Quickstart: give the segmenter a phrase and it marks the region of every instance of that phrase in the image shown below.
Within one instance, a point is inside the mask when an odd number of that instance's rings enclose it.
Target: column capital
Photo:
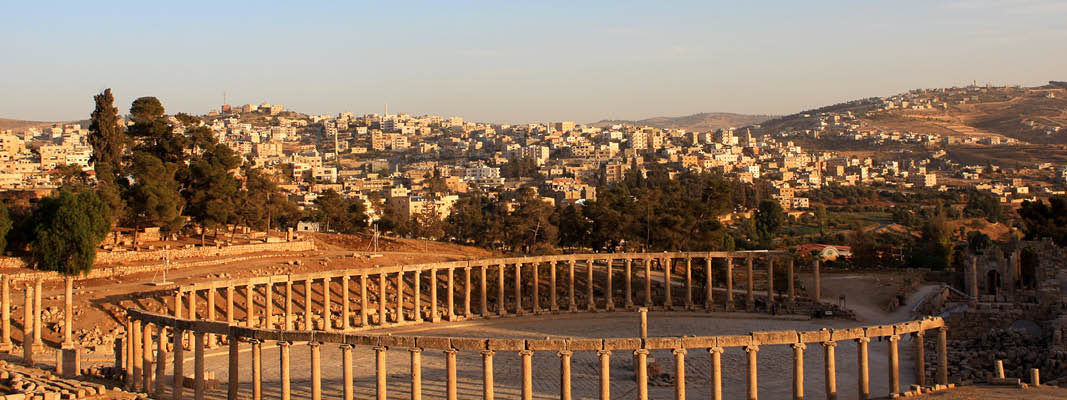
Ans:
[[[720,355],[724,352],[724,348],[722,347],[712,347],[707,349],[709,353],[716,354],[720,354]]]
[[[606,356],[610,356],[612,352],[611,350],[603,349],[596,351],[597,355],[601,357]]]
[[[495,351],[493,350],[481,350],[480,353],[483,357],[491,357],[495,355]]]
[[[940,326],[942,327],[938,327],[939,334],[940,333],[947,332],[947,327],[945,326]]]
[[[521,350],[517,353],[521,356],[531,356],[534,354],[534,350],[530,350],[526,349],[528,350]]]
[[[311,347],[315,348],[319,347],[322,343],[315,341],[309,341],[308,344]]]
[[[277,344],[278,346],[287,347],[291,345],[292,345],[292,343],[288,341],[282,340],[283,341],[278,341]]]
[[[821,345],[825,348],[829,348],[836,347],[837,343],[838,342],[832,341],[828,341],[826,342],[822,342]]]
[[[919,330],[917,331],[912,333],[912,336],[917,337],[922,337],[925,335],[925,331],[921,330]]]
[[[442,352],[447,355],[453,355],[458,353],[459,351],[453,348],[448,348],[450,349],[443,350]]]
[[[260,344],[263,342],[259,339],[253,338],[251,338],[247,340],[249,344],[255,345]],[[193,332],[194,336],[198,336],[202,334],[203,333],[195,331]]]
[[[757,345],[747,345],[749,346],[745,346],[744,349],[745,351],[750,353],[759,351],[759,346]]]
[[[651,352],[647,349],[643,348],[640,348],[633,351],[634,355],[647,355]]]
[[[683,348],[677,348],[672,350],[672,354],[676,355],[674,356],[682,355],[684,355],[683,356],[687,354],[687,349]]]
[[[801,342],[802,343],[795,343],[791,345],[792,348],[796,350],[803,350],[807,348],[806,344]]]
[[[412,347],[407,350],[411,353],[420,353],[424,350],[422,348],[416,347]]]
[[[340,344],[338,347],[343,350],[350,350],[354,348],[354,346],[350,344]]]
[[[900,340],[900,336],[898,335],[891,335],[886,338],[891,342],[896,342]]]
[[[854,340],[858,343],[868,343],[870,342],[870,338],[866,337],[861,337]]]
[[[561,358],[567,357],[568,358],[572,356],[573,352],[569,350],[561,350],[557,352],[557,356]]]
[[[388,350],[388,347],[384,346],[376,346],[372,348],[374,349],[373,350],[380,352],[382,352]]]

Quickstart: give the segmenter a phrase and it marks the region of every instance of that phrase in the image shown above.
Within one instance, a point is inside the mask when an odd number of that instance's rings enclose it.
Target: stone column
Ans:
[[[324,277],[322,282],[323,300],[322,312],[323,326],[323,331],[333,331],[332,317],[331,282],[331,277]]]
[[[634,305],[632,293],[632,259],[629,258],[625,259],[624,270],[625,279],[624,286],[624,306],[628,309],[632,309]]]
[[[557,261],[552,261],[549,263],[550,269],[550,277],[549,275],[550,284],[549,288],[550,292],[550,311],[555,312],[559,311],[558,297],[557,286]]]
[[[143,349],[142,350],[142,391],[145,393],[153,393],[153,382],[152,378],[154,367],[153,348],[152,344],[153,342],[152,325],[147,322],[143,324],[143,333],[141,336]],[[75,373],[81,373],[79,371]]]
[[[645,302],[644,307],[653,307],[652,295],[652,291],[651,258],[644,258],[642,261],[644,266],[645,274]]]
[[[480,270],[480,311],[481,317],[486,318],[489,316],[488,307],[488,298],[487,281],[488,283],[487,271],[489,267],[488,265],[484,265],[479,268]]]
[[[796,343],[792,345],[794,351],[793,364],[793,400],[804,400],[804,363],[803,354],[806,347],[805,343]]]
[[[174,317],[180,319],[182,318],[182,313],[183,303],[182,301],[183,293],[180,288],[175,291],[174,298],[174,305],[173,303],[174,310]]]
[[[925,361],[924,348],[924,331],[920,330],[913,334],[914,349],[915,355],[915,365],[914,370],[916,383],[921,387],[926,387]]]
[[[602,349],[597,351],[600,362],[600,377],[599,375],[600,400],[610,400],[610,361],[611,351]]]
[[[387,400],[387,360],[387,348],[379,345],[380,346],[374,347],[375,352],[376,388],[376,396],[377,400]]]
[[[404,312],[404,292],[405,288],[404,281],[404,271],[397,271],[396,294],[396,320],[398,324],[403,323],[405,319]]]
[[[767,291],[768,305],[775,303],[774,276],[774,266],[776,258],[774,257],[765,258],[767,266]]]
[[[353,371],[353,346],[349,344],[343,344],[339,346],[342,352],[342,366],[343,400],[354,400]]]
[[[869,385],[868,354],[868,344],[871,339],[864,337],[862,338],[856,339],[857,344],[858,370],[858,392],[860,400],[867,400],[870,394]]]
[[[673,349],[674,360],[675,384],[675,400],[686,400],[685,381],[685,355],[688,351],[683,348]]]
[[[416,322],[422,322],[423,320],[421,302],[421,281],[422,269],[413,271],[413,320]]]
[[[568,292],[569,296],[568,309],[571,313],[577,311],[577,307],[575,297],[575,261],[571,258],[568,262],[568,281],[569,279]]]
[[[969,293],[971,297],[970,303],[973,305],[977,304],[979,296],[978,274],[977,269],[978,259],[977,255],[972,257],[972,262],[969,267],[968,272],[969,278]]]
[[[342,310],[341,312],[342,316],[341,329],[345,331],[349,330],[351,326],[350,294],[350,276],[346,274],[341,276],[342,286]]]
[[[363,273],[360,277],[360,327],[366,327],[369,325],[368,312],[369,304],[368,300],[367,285],[368,275]]]
[[[441,320],[438,312],[438,305],[437,282],[438,280],[436,268],[431,268],[430,271],[429,281],[430,289],[430,308],[431,322],[437,322]]]
[[[471,274],[472,274],[472,270],[470,266],[464,267],[464,277],[465,281],[464,288],[464,305],[463,318],[469,318],[472,316],[471,313],[472,279]]]
[[[69,276],[65,278],[65,291],[64,296],[65,304],[64,315],[65,319],[63,348],[73,348],[72,334],[73,316],[73,302],[72,298],[73,290],[73,278]],[[8,301],[5,297],[4,302]]]
[[[755,309],[754,292],[753,260],[753,257],[749,256],[746,259],[746,278],[747,282],[746,289],[746,310],[751,311]]]
[[[384,273],[378,273],[378,304],[379,324],[384,326],[388,321],[386,313],[386,289],[387,283],[386,278]]]
[[[246,308],[247,312],[246,319],[246,323],[247,327],[255,327],[255,312],[254,295],[255,293],[254,289],[254,285],[249,284],[245,286],[246,290]],[[191,294],[190,299],[191,305],[193,296]]]
[[[167,347],[168,338],[165,327],[160,326],[155,337],[157,349],[157,356],[155,362],[155,398],[160,399],[164,399],[164,390],[165,386],[164,379],[166,375]]]
[[[227,324],[233,325],[235,321],[234,302],[235,292],[235,288],[232,286],[228,286],[226,289],[226,297],[227,305],[226,312]]]
[[[948,368],[947,345],[947,328],[943,326],[938,329],[938,359],[937,384],[948,385]]]
[[[315,329],[313,322],[314,317],[312,299],[312,278],[308,278],[304,280],[304,330],[309,331]]]
[[[494,351],[490,350],[482,350],[481,352],[483,364],[483,400],[493,400],[495,396],[494,390],[493,361]]]
[[[587,268],[587,310],[592,311],[596,310],[596,301],[594,293],[595,282],[593,276],[595,261],[596,260],[590,259],[586,262]]]
[[[228,344],[228,387],[227,400],[237,400],[239,388],[239,338],[233,335],[232,328],[227,338]],[[181,372],[182,358],[180,351],[180,346],[175,346],[175,377],[174,384],[175,392],[180,392],[183,380]],[[176,394],[175,399],[180,400],[180,396]],[[178,337],[176,332],[175,337]]]
[[[532,312],[535,314],[540,314],[541,310],[539,296],[539,262],[531,263],[532,282],[531,287],[531,296]]]
[[[33,352],[33,346],[32,342],[35,330],[33,314],[33,305],[34,301],[33,292],[33,287],[27,282],[25,290],[24,317],[22,346],[24,350],[24,362],[30,366],[34,365]],[[132,344],[134,339],[132,324],[127,331],[127,342]],[[132,358],[126,367],[132,372]],[[132,354],[132,347],[130,347],[131,351],[128,353]]]
[[[613,267],[614,259],[608,258],[606,261],[605,272],[606,270],[605,295],[606,300],[605,309],[608,311],[613,311],[615,307],[614,300],[613,277]]]
[[[733,258],[732,256],[727,256],[726,261],[726,302],[725,307],[727,311],[731,311],[735,309],[735,303],[733,297],[733,266],[732,262]]]
[[[828,400],[837,400],[836,370],[836,365],[835,352],[836,342],[829,341],[821,343],[824,349],[825,381],[825,391]]]
[[[291,343],[287,341],[278,342],[280,367],[280,394],[281,400],[291,400],[291,376],[290,359]]]
[[[522,303],[522,263],[514,263],[515,269],[514,289],[515,297],[515,313],[520,316],[524,314]]]
[[[820,261],[817,256],[813,259],[814,281],[814,298],[817,302],[821,300],[821,286],[820,265]]]
[[[522,377],[521,382],[521,396],[522,400],[533,400],[532,373],[532,356],[534,352],[531,350],[521,350],[519,354],[521,358]]]
[[[130,339],[132,351],[132,356],[130,360],[132,367],[132,372],[128,386],[135,392],[141,391],[140,383],[143,372],[143,364],[144,354],[143,354],[141,321],[137,320],[133,320],[131,330]]]
[[[447,272],[447,292],[446,296],[447,308],[447,319],[450,321],[455,321],[456,319],[454,295],[455,291],[454,282],[454,268],[448,268],[446,272]]]
[[[188,311],[187,319],[194,321],[198,320],[197,299],[198,295],[197,290],[193,289],[188,292],[189,295],[188,300]]]
[[[311,394],[312,400],[322,400],[322,382],[320,343],[311,340],[308,344],[310,349],[311,373]]]
[[[505,272],[506,268],[505,264],[500,264],[498,267],[498,296],[497,300],[498,306],[498,315],[503,316],[507,314],[505,303]]]
[[[757,400],[758,398],[757,354],[759,349],[758,345],[749,345],[744,348],[747,354],[747,368],[748,372],[747,383],[747,399],[752,400]]]
[[[410,355],[411,392],[411,400],[421,400],[422,396],[421,373],[421,357],[422,349],[420,348],[414,347],[409,349]]]
[[[900,390],[899,361],[898,346],[899,336],[895,335],[887,337],[889,360],[889,392],[891,397],[899,394]]]
[[[787,273],[788,277],[787,288],[789,299],[790,305],[794,305],[796,301],[795,284],[795,272],[794,261],[793,257],[789,257],[787,265]]]
[[[556,353],[560,360],[560,380],[561,384],[560,391],[560,400],[572,400],[571,367],[571,359],[574,352],[567,350],[562,350]]]
[[[449,349],[444,351],[446,358],[446,398],[449,400],[457,400],[457,371],[456,360],[458,351],[454,349]]]
[[[11,339],[11,312],[10,279],[8,275],[4,274],[0,280],[0,306],[0,315],[2,330],[0,330],[0,351],[10,351],[13,347]]]
[[[714,303],[713,292],[713,268],[712,270],[713,259],[710,254],[705,257],[705,275],[706,280],[705,284],[706,288],[705,309],[706,311],[710,311]]]
[[[634,351],[636,366],[637,391],[639,400],[648,400],[648,385],[647,362],[647,357],[649,353],[649,350],[641,348]]]
[[[216,317],[216,301],[217,289],[213,287],[207,291],[207,317],[209,321],[215,321]],[[216,344],[216,337],[214,333],[209,333],[207,336],[207,344],[208,348],[215,348]],[[162,326],[160,329],[164,329]]]
[[[34,333],[34,349],[43,349],[44,346],[42,338],[42,333],[44,329],[42,318],[43,310],[43,303],[42,299],[43,297],[42,278],[37,278],[35,285],[35,289],[34,293],[35,297],[34,306],[35,326]]]
[[[184,372],[183,368],[184,358],[184,347],[181,343],[181,339],[184,335],[184,331],[176,328],[174,329],[173,366],[172,395],[173,400],[180,400],[183,398],[184,378]],[[230,337],[229,370],[229,387],[228,400],[237,400],[238,380],[236,379],[238,368],[236,347],[238,342],[236,338]]]
[[[684,305],[687,311],[693,309],[693,298],[692,263],[692,258],[687,256],[686,258],[685,271],[686,288],[685,299],[684,298],[685,303]]]
[[[721,357],[724,350],[722,347],[713,347],[708,349],[709,351],[711,362],[711,396],[712,400],[722,400],[722,380]]]
[[[193,331],[194,351],[194,400],[203,400],[205,393],[205,361],[204,357],[205,341],[205,333],[198,331]],[[257,351],[258,343],[253,341],[253,387],[254,389],[253,400],[261,400],[261,395],[255,390],[261,381],[260,372],[257,363]]]

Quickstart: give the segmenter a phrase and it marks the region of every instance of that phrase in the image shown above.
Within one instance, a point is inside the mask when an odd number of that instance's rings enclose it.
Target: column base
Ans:
[[[10,352],[14,346],[10,343],[0,343],[0,352]]]

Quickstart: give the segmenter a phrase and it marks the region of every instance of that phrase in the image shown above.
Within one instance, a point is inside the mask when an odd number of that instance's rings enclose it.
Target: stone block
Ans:
[[[738,347],[747,346],[752,344],[752,336],[748,335],[728,335],[726,336],[719,336],[718,338],[719,346],[724,348],[729,347]]]
[[[503,351],[510,350],[517,351],[525,349],[525,340],[521,339],[489,339],[488,344],[489,350],[498,350]]]
[[[610,338],[604,340],[604,348],[608,350],[631,350],[641,348],[641,340],[638,338]]]
[[[758,345],[773,345],[797,343],[799,337],[796,331],[760,331],[758,332],[753,332],[752,335],[754,343]]]

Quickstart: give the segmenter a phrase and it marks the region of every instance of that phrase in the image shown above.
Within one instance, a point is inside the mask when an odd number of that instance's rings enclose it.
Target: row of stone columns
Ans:
[[[129,389],[162,396],[163,384],[154,380],[166,375],[166,335],[164,327],[158,330],[158,336],[152,336],[152,326],[131,319],[128,326],[131,333],[128,379]],[[204,332],[193,332],[194,354],[194,399],[203,400],[205,393],[204,350],[206,346]],[[858,398],[870,398],[868,369],[868,344],[871,338],[858,338],[857,342],[858,372]],[[758,400],[758,344],[743,346],[747,356],[747,399]],[[828,399],[836,399],[838,395],[836,380],[835,342],[822,342],[825,358],[826,394]],[[805,343],[795,343],[793,347],[793,399],[804,399],[804,375],[803,352],[806,347]],[[707,348],[710,356],[712,399],[722,399],[722,347]],[[254,400],[262,400],[262,362],[260,341],[251,339],[252,355],[251,378]],[[634,350],[638,399],[648,399],[647,348]],[[308,342],[311,357],[312,399],[322,400],[320,342]],[[280,350],[280,387],[282,400],[289,400],[291,391],[289,359],[291,342],[278,342]],[[387,398],[386,346],[375,346],[376,390],[378,400]],[[341,343],[344,399],[353,399],[353,346]],[[899,393],[899,365],[896,348],[899,337],[890,335],[886,341],[889,347],[889,395]],[[685,399],[685,361],[687,349],[674,349],[675,399]],[[561,399],[571,399],[571,350],[557,351],[560,362]],[[457,399],[456,357],[458,349],[445,349],[447,399]],[[488,399],[494,399],[493,360],[496,351],[485,350],[481,352],[483,362],[483,396]],[[421,399],[421,348],[410,348],[412,399]],[[600,362],[600,390],[602,399],[610,399],[610,349],[596,351]],[[230,375],[229,398],[236,399],[239,382],[238,340],[231,340],[229,357]],[[532,398],[532,350],[523,350],[519,352],[522,362],[522,398]],[[174,346],[174,380],[171,385],[173,399],[182,400],[182,347]],[[921,332],[916,332],[916,372],[919,385],[925,385]],[[944,328],[940,328],[938,383],[947,384],[947,366],[944,362]],[[153,341],[158,351],[153,358]]]
[[[27,363],[33,364],[33,351],[41,352],[44,348],[44,343],[42,337],[44,327],[42,319],[43,307],[43,280],[39,278],[34,281],[25,281],[25,298],[23,310],[23,338],[24,358]],[[12,299],[11,292],[11,278],[7,275],[3,275],[0,279],[0,334],[0,351],[9,351],[13,348],[11,318]],[[66,277],[64,281],[64,322],[62,347],[66,349],[73,348],[73,277]]]
[[[472,306],[474,273],[478,273],[480,317],[546,312],[540,296],[542,271],[545,264],[549,268],[548,285],[550,303],[546,310],[557,313],[560,308],[557,273],[558,261],[443,268],[431,268],[421,271],[404,271],[388,273],[349,275],[304,280],[304,330],[345,331],[357,326],[381,325],[407,322],[406,292],[412,291],[411,322],[424,322],[424,312],[428,311],[431,322],[473,317]],[[633,310],[635,303],[632,281],[635,276],[632,263],[637,260],[644,264],[644,307],[675,309],[674,288],[676,282],[675,269],[684,261],[684,309],[694,309],[693,257],[679,259],[650,257],[617,259],[585,259],[584,282],[577,282],[575,260],[566,261],[567,311],[578,311],[576,291],[580,283],[584,285],[586,301],[582,306],[589,311],[615,309],[615,274],[620,271],[616,261],[623,262],[624,307]],[[274,307],[277,286],[284,285],[283,328],[294,329],[292,281],[244,285],[245,297],[246,327],[278,328]],[[188,318],[215,320],[216,288],[175,292],[174,317],[182,317],[183,297],[188,294]],[[775,302],[773,271],[776,260],[785,260],[790,278],[794,275],[792,258],[770,255],[767,259],[767,300]],[[713,289],[714,285],[713,258],[703,257],[705,279],[704,308],[710,310],[714,305]],[[748,310],[755,309],[753,256],[744,257],[747,275],[745,303]],[[734,309],[733,257],[726,257],[726,299],[724,309]],[[488,286],[490,270],[497,274],[496,313],[490,313]],[[359,279],[359,311],[357,323],[353,324],[353,314],[350,282]],[[226,321],[234,322],[234,287],[229,285],[226,289]],[[340,323],[335,323],[334,301],[331,297],[336,280],[340,280]],[[653,300],[653,280],[660,280],[664,291],[663,303],[657,306]],[[430,303],[426,311],[422,303],[422,281],[425,274],[428,280]],[[321,288],[323,305],[316,312],[312,302],[313,285]],[[201,292],[207,292],[207,315],[198,314],[196,303]],[[368,281],[374,275],[378,290],[373,305],[367,291]],[[457,273],[463,274],[462,308],[457,307]],[[603,260],[604,279],[598,283],[594,273],[599,260]],[[793,279],[789,279],[788,302],[795,303],[796,296]],[[606,294],[602,307],[598,302],[594,289],[599,284]],[[367,310],[376,308],[378,316],[376,324],[369,320]],[[659,279],[652,274],[652,264],[658,264],[663,274]],[[439,298],[438,287],[442,282],[446,285],[444,299]],[[261,314],[256,311],[256,299],[261,299],[264,306]],[[313,325],[314,315],[325,321],[322,327]],[[529,303],[524,303],[524,288],[530,288]],[[509,285],[504,277],[509,273],[513,274],[514,281]],[[395,301],[389,302],[387,293],[395,293]],[[509,293],[513,299],[509,307],[505,303]],[[214,345],[214,339],[209,336],[209,347]],[[442,300],[444,309],[438,310]]]

